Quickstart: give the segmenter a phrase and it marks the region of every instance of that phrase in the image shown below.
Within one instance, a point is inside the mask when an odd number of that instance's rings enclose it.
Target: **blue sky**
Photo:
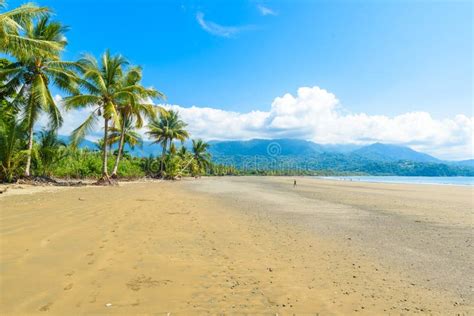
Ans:
[[[336,94],[343,105],[354,111],[390,115],[415,110],[428,110],[436,117],[472,112],[472,4],[468,1],[276,1],[139,1],[44,0],[36,2],[53,8],[58,18],[72,28],[68,34],[69,44],[65,58],[74,59],[82,52],[102,53],[106,48],[123,54],[133,62],[144,66],[146,83],[153,85],[167,94],[169,102],[178,104],[208,106],[240,111],[266,108],[275,97],[303,86],[320,86]],[[203,13],[205,19],[221,25],[243,27],[242,31],[229,38],[216,36],[202,29],[196,19],[197,12]],[[258,6],[266,6],[278,15],[262,15]],[[24,1],[9,1],[11,8]]]
[[[68,34],[69,43],[65,59],[76,59],[83,51],[98,55],[108,48],[124,55],[133,63],[144,67],[144,83],[156,87],[168,96],[167,102],[187,108],[194,106],[246,113],[253,111],[271,112],[270,107],[277,97],[290,93],[296,97],[300,87],[319,87],[336,96],[338,113],[362,114],[372,116],[383,115],[394,119],[398,116],[417,111],[426,112],[437,122],[461,114],[467,116],[472,133],[472,77],[473,73],[472,42],[472,3],[468,1],[267,1],[252,0],[232,1],[144,1],[41,0],[36,3],[54,8],[57,18],[70,27]],[[416,146],[427,138],[422,139],[394,141]],[[24,1],[8,1],[10,7],[15,7]],[[322,140],[317,137],[300,135],[304,138]],[[472,153],[472,136],[468,140]],[[454,142],[452,137],[445,142]]]

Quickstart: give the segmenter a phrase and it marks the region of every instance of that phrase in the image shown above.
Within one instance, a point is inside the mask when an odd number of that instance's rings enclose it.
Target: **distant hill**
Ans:
[[[474,159],[461,161],[443,161],[424,153],[418,152],[408,147],[396,145],[377,143],[365,146],[345,144],[317,144],[306,140],[288,139],[254,139],[246,141],[210,141],[210,151],[214,162],[223,164],[232,165],[240,169],[258,173],[258,170],[278,170],[299,171],[309,174],[316,171],[328,171],[338,173],[381,175],[430,176],[474,176]],[[145,140],[143,147],[125,148],[130,154],[139,157],[157,156],[161,154],[161,146]],[[97,150],[96,143],[85,139],[78,147]],[[191,148],[191,141],[186,141],[184,146]],[[60,136],[64,141],[69,142],[68,137]]]
[[[210,144],[211,145],[210,150],[211,154],[218,155],[266,155],[273,156],[280,155],[284,156],[293,155],[305,155],[303,156],[319,154],[325,152],[323,146],[309,141],[293,139],[279,139],[275,140],[253,139],[254,140],[242,141],[211,141]]]
[[[238,168],[250,171],[267,170],[299,170],[305,172],[324,170],[362,174],[380,175],[431,176],[474,176],[474,167],[467,162],[446,162],[404,146],[377,143],[365,146],[349,145],[325,145],[313,143],[309,141],[288,139],[279,139],[269,140],[255,139],[247,141],[212,141],[210,149],[214,161],[218,163],[231,164]]]
[[[290,156],[295,155],[300,156],[315,156],[324,153],[336,153],[356,155],[369,160],[389,162],[404,160],[416,162],[441,162],[440,160],[427,154],[418,152],[408,147],[387,144],[377,143],[365,146],[332,144],[328,145],[317,144],[309,141],[292,139],[276,139],[272,140],[255,139],[246,141],[211,141],[211,153],[217,156],[248,155],[277,156]]]
[[[470,160],[454,161],[450,161],[449,163],[453,165],[460,166],[470,167],[474,168],[474,159],[468,159]]]
[[[352,154],[358,155],[365,158],[372,160],[390,162],[404,160],[416,162],[441,162],[440,160],[431,156],[430,155],[418,152],[408,147],[386,144],[378,143],[374,143],[374,144],[363,147],[352,152]]]

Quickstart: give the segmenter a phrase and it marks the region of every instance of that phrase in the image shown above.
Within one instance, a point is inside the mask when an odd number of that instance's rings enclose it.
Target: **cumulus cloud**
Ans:
[[[341,107],[335,95],[318,87],[301,87],[294,96],[288,93],[280,97],[275,98],[268,111],[254,111],[246,113],[240,113],[205,107],[184,107],[177,105],[163,105],[167,107],[179,111],[182,117],[189,125],[189,129],[193,137],[201,137],[206,139],[225,140],[232,140],[258,138],[298,138],[325,144],[367,144],[378,142],[406,145],[418,150],[426,152],[445,159],[467,159],[473,157],[473,136],[474,118],[462,114],[439,120],[434,118],[427,112],[410,112],[391,117],[382,115],[370,115],[363,113],[350,113]]]
[[[184,107],[179,105],[161,104],[161,106],[178,111],[183,119],[188,125],[188,129],[193,138],[203,138],[207,140],[242,140],[256,138],[295,138],[309,140],[324,144],[367,144],[378,142],[405,145],[417,150],[428,153],[443,159],[473,159],[473,149],[474,117],[460,114],[450,118],[435,119],[427,112],[420,111],[401,114],[396,116],[374,115],[363,113],[351,113],[346,109],[342,108],[336,96],[328,91],[318,87],[303,87],[298,89],[295,95],[289,93],[275,98],[267,111],[254,111],[242,113],[207,107]],[[63,112],[64,124],[58,132],[62,135],[68,135],[84,121],[90,113],[90,108]],[[99,123],[96,130],[88,139],[95,140],[102,130]],[[47,118],[42,116],[39,126],[46,126]],[[146,138],[145,129],[141,129],[140,133]],[[58,102],[61,103],[61,98],[56,96]]]
[[[230,38],[234,36],[242,31],[247,30],[253,28],[250,26],[224,26],[211,21],[205,20],[203,12],[197,12],[196,17],[197,22],[201,27],[203,29],[209,33],[217,36]]]
[[[268,7],[265,6],[261,4],[260,4],[258,5],[257,6],[258,11],[259,9],[260,14],[264,16],[271,15],[276,16],[277,14],[276,12]]]

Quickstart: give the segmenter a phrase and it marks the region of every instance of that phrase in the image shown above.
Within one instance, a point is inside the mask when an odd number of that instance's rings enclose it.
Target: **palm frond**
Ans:
[[[94,95],[80,94],[82,95],[77,95],[71,96],[64,98],[64,105],[66,110],[69,110],[73,108],[85,107],[88,106],[97,105],[101,102],[101,98],[98,96]]]
[[[81,142],[88,133],[93,130],[98,120],[98,118],[96,114],[96,111],[93,111],[83,123],[77,128],[72,132],[70,137],[72,146],[75,147]]]

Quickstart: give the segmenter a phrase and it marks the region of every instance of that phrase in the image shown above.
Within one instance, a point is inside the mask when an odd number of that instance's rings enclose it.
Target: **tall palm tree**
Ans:
[[[193,157],[197,164],[200,171],[208,167],[211,163],[210,161],[211,157],[210,153],[208,152],[209,144],[205,142],[201,139],[195,140],[193,138],[192,143],[192,147]]]
[[[48,53],[54,55],[61,51],[63,47],[60,43],[39,38],[32,38],[24,35],[25,30],[30,27],[34,18],[39,18],[47,16],[51,11],[45,7],[39,7],[30,3],[28,3],[9,11],[0,12],[0,52],[7,53],[17,57],[22,56],[26,56],[39,53],[43,54]],[[6,5],[5,0],[0,0],[0,9],[5,9]]]
[[[140,67],[132,67],[126,73],[121,84],[126,89],[131,93],[129,97],[125,98],[118,106],[118,110],[120,119],[120,127],[114,130],[119,131],[118,150],[111,176],[115,178],[117,175],[119,163],[122,155],[126,136],[126,132],[132,132],[134,128],[141,128],[143,125],[144,119],[153,119],[156,115],[156,107],[152,104],[147,104],[146,100],[157,97],[164,98],[163,94],[152,88],[146,88],[142,86],[140,82],[142,78],[142,71]],[[135,126],[131,123],[134,122]]]
[[[31,157],[31,153],[34,141],[33,132],[34,125],[42,112],[46,113],[49,118],[51,128],[56,129],[62,124],[62,118],[58,107],[50,91],[50,86],[53,84],[59,88],[69,93],[75,93],[77,90],[77,77],[74,71],[75,63],[60,60],[59,52],[54,55],[47,53],[37,53],[29,55],[23,54],[19,57],[17,62],[12,63],[0,70],[0,77],[5,78],[2,90],[13,90],[17,91],[17,99],[12,102],[17,106],[23,119],[26,123],[28,130],[28,137],[27,158],[24,176],[30,176]],[[67,43],[64,33],[67,29],[58,22],[50,22],[47,16],[39,19],[36,25],[29,25],[26,31],[27,38],[50,42],[64,48]],[[18,102],[19,97],[26,102]]]
[[[179,118],[178,112],[171,110],[165,110],[160,113],[159,117],[152,120],[148,126],[148,132],[146,133],[155,139],[154,143],[160,143],[162,146],[161,165],[161,173],[163,173],[164,163],[164,159],[167,151],[168,145],[172,143],[174,140],[178,140],[182,142],[189,137],[189,135],[185,128],[187,124]]]
[[[65,98],[65,103],[66,109],[86,107],[92,107],[92,111],[88,118],[77,128],[73,131],[71,136],[73,145],[79,143],[85,136],[89,132],[93,129],[100,117],[104,119],[104,140],[109,140],[109,124],[119,126],[120,122],[119,115],[117,111],[118,104],[127,98],[134,105],[135,99],[133,92],[122,84],[124,68],[129,63],[123,56],[119,55],[112,56],[108,50],[101,57],[100,64],[92,55],[85,55],[78,61],[83,77],[82,83],[83,91],[72,96]],[[99,182],[111,184],[107,166],[108,162],[108,146],[102,146],[102,177]]]

